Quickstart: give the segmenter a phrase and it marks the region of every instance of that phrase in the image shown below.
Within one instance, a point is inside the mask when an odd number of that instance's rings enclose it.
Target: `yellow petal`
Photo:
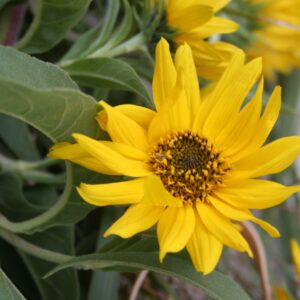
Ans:
[[[148,133],[148,137],[150,144],[156,143],[161,137],[164,138],[169,134],[174,133],[181,131],[188,130],[191,128],[191,112],[188,105],[188,101],[186,93],[184,87],[184,78],[183,69],[179,69],[178,72],[177,81],[175,86],[172,90],[169,96],[173,99],[169,101],[169,105],[165,107],[160,111],[156,115],[153,119],[149,127]]]
[[[135,204],[130,206],[122,216],[104,233],[104,237],[114,234],[119,236],[123,238],[128,238],[138,233],[148,229],[157,223],[165,208],[161,207],[152,206],[139,204]]]
[[[212,7],[196,4],[198,5],[192,5],[185,7],[181,9],[174,10],[172,13],[168,13],[168,25],[176,29],[180,32],[185,32],[191,30],[200,26],[205,23],[212,18],[213,14]]]
[[[184,86],[187,96],[188,106],[191,112],[192,118],[199,109],[200,103],[200,92],[198,78],[193,58],[192,54],[191,49],[187,44],[182,45],[184,46],[180,46],[176,52],[175,59],[175,63],[176,69],[183,69],[184,76],[185,78],[184,82]]]
[[[119,110],[112,107],[103,101],[100,101],[101,106],[103,107],[106,113],[106,118],[103,118],[103,115],[98,118],[100,125],[106,129],[110,136],[113,141],[118,143],[125,144],[129,145],[143,151],[147,151],[149,147],[147,139],[146,130],[139,125],[134,121],[125,115]]]
[[[98,161],[119,174],[135,177],[141,177],[146,176],[152,173],[149,169],[149,167],[146,163],[136,160],[127,158],[123,156],[111,148],[105,145],[101,142],[80,134],[73,134],[73,136],[81,147],[87,151],[91,156],[95,157]]]
[[[199,216],[196,213],[196,222],[194,231],[187,245],[187,249],[189,253],[192,260],[193,264],[198,272],[203,272],[205,275],[213,271],[220,258],[223,248],[223,244],[210,233],[208,231],[202,222]]]
[[[233,57],[230,64],[217,84],[214,89],[212,93],[210,93],[206,100],[205,100],[201,106],[201,109],[195,118],[193,126],[193,131],[202,131],[203,124],[209,122],[208,125],[212,126],[212,118],[211,113],[214,109],[218,109],[217,106],[219,107],[218,103],[222,97],[226,96],[230,99],[225,99],[229,101],[231,99],[228,95],[231,86],[235,86],[234,82],[240,82],[236,79],[238,74],[241,70],[244,62],[245,56],[242,51],[237,51]],[[222,111],[228,104],[222,102]],[[219,116],[219,112],[217,112],[213,117]],[[219,129],[223,127],[218,126]],[[223,121],[222,126],[224,127]],[[209,115],[211,117],[208,119]]]
[[[116,205],[120,205],[131,204],[140,202],[144,194],[144,187],[143,189],[144,182],[144,178],[137,179],[121,182],[102,184],[87,184],[81,183],[77,190],[81,197],[87,202],[94,205],[99,206]]]
[[[129,118],[136,122],[139,125],[145,129],[147,129],[151,121],[155,114],[156,113],[152,110],[138,105],[126,104],[122,104],[124,105],[118,105],[113,108],[117,110],[118,110]],[[96,118],[101,127],[105,130],[107,130],[107,114],[105,110],[102,110],[97,114]]]
[[[90,155],[88,151],[87,151],[78,144],[72,144],[64,142],[55,144],[49,151],[48,157],[59,159],[69,160],[69,161],[73,162],[93,171],[109,175],[123,175],[117,171],[113,170],[94,157]]]
[[[236,220],[239,221],[243,221],[250,220],[256,223],[270,235],[270,236],[275,237],[279,237],[280,235],[277,229],[270,224],[264,221],[253,216],[251,212],[246,209],[238,208],[230,205],[214,197],[210,197],[209,202],[222,214],[230,219]]]
[[[202,26],[197,28],[192,31],[191,32],[191,37],[194,41],[198,36],[198,39],[205,39],[212,35],[216,34],[225,33],[223,34],[230,33],[235,31],[240,27],[237,23],[232,21],[228,19],[217,17],[213,17],[207,22]]]
[[[287,137],[276,140],[274,142],[270,143],[255,151],[249,155],[232,164],[233,169],[235,173],[235,176],[242,178],[249,177],[247,178],[252,178],[266,175],[267,174],[274,174],[280,172],[292,164],[296,158],[300,155],[300,136],[290,136],[292,137]]]
[[[234,182],[229,182],[226,187],[218,189],[214,192],[217,196],[231,205],[239,208],[250,209],[263,209],[275,206],[281,203],[294,193],[300,191],[300,186],[291,186],[287,187],[282,185],[275,182],[263,180],[255,179],[246,179],[238,181]]]
[[[281,87],[277,86],[274,90],[270,98],[264,111],[263,115],[259,121],[258,119],[256,126],[253,126],[254,132],[253,134],[249,134],[249,141],[244,148],[236,152],[230,159],[231,162],[234,162],[249,154],[263,145],[275,124],[278,117],[281,105]],[[248,129],[251,130],[251,128]]]
[[[169,45],[166,40],[162,38],[156,47],[156,60],[153,81],[152,87],[153,89],[153,96],[155,105],[158,112],[163,106],[167,104],[167,98],[171,90],[174,86],[176,81],[176,71],[172,59],[169,49]]]
[[[142,200],[142,204],[167,207],[165,206],[176,207],[182,207],[182,201],[179,199],[174,197],[167,191],[159,177],[155,175],[151,175],[147,177],[146,176],[144,183],[144,196]]]
[[[101,141],[102,144],[108,147],[122,155],[128,158],[129,158],[137,160],[146,161],[149,159],[149,156],[144,152],[140,150],[129,145],[123,144],[118,143],[109,141]]]
[[[300,247],[298,243],[295,239],[291,239],[290,242],[291,251],[293,260],[297,274],[300,278]]]
[[[239,154],[242,149],[253,139],[255,139],[255,135],[257,134],[257,124],[260,118],[261,112],[262,102],[263,84],[263,80],[261,80],[254,97],[252,99],[242,110],[239,114],[235,115],[232,119],[217,136],[214,142],[221,147],[224,147],[223,156],[228,157],[237,153]]]
[[[211,206],[205,203],[198,202],[196,205],[197,210],[200,217],[208,231],[216,237],[219,241],[228,246],[242,252],[247,252],[250,257],[254,257],[253,256],[252,252],[247,242],[236,228],[230,221],[230,220],[219,213]]]
[[[160,261],[162,261],[165,256],[168,252],[177,252],[183,249],[186,245],[192,234],[194,230],[195,224],[195,218],[194,209],[188,204],[180,208],[172,207],[168,207],[160,217],[157,228],[157,233],[159,242],[160,252]]]
[[[241,68],[236,68],[241,62],[242,55],[237,57],[238,63],[232,62],[236,67],[229,66],[224,74],[218,83],[214,91],[208,101],[213,101],[214,105],[204,122],[202,131],[204,136],[216,136],[230,121],[240,110],[240,108],[246,97],[262,72],[262,62],[261,57],[253,60]],[[233,61],[236,57],[234,55]],[[226,75],[228,69],[230,70]]]

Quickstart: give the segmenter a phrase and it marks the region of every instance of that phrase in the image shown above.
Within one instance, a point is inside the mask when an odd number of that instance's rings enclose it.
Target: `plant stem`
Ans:
[[[55,252],[50,250],[45,249],[32,244],[18,236],[6,230],[0,229],[0,237],[13,246],[37,258],[43,259],[43,260],[59,264],[63,263],[74,258],[74,256],[72,256]]]
[[[87,57],[93,58],[94,57],[114,57],[133,52],[141,49],[143,46],[145,42],[144,33],[140,33],[127,40],[119,45],[111,49],[109,48],[103,47],[98,50]]]
[[[22,4],[24,5],[18,5],[11,8],[10,15],[10,19],[7,32],[3,44],[8,46],[10,45],[14,45],[16,42],[22,26],[26,10],[26,5]]]

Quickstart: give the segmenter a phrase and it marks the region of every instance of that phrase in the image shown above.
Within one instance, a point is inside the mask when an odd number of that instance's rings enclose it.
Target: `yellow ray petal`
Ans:
[[[234,87],[233,81],[239,82],[236,79],[237,74],[240,72],[244,62],[245,56],[242,51],[237,51],[233,57],[231,62],[212,92],[201,106],[201,110],[197,114],[193,123],[193,131],[201,131],[203,127],[204,122],[207,122],[208,115],[213,111],[214,107],[216,107],[218,102],[221,101],[220,98],[227,95],[229,88],[232,84]],[[224,110],[224,106],[222,106],[222,110]],[[215,117],[218,114],[216,113]],[[223,128],[224,126],[222,122]],[[211,121],[208,122],[211,123]]]
[[[262,209],[271,207],[277,205],[281,203],[294,193],[300,191],[300,186],[291,186],[287,187],[282,185],[275,182],[257,179],[246,179],[233,182],[228,182],[226,187],[220,188],[214,192],[217,196],[231,205],[239,208],[250,209]]]
[[[208,231],[202,222],[199,216],[196,213],[196,222],[194,231],[187,245],[187,249],[189,253],[193,263],[197,271],[201,272],[205,275],[213,271],[220,258],[223,248],[223,244],[218,240],[210,233]]]
[[[159,242],[160,250],[160,261],[162,261],[165,256],[168,252],[177,252],[183,249],[186,245],[192,234],[194,230],[195,224],[195,218],[194,209],[188,204],[180,208],[172,207],[168,207],[160,217],[157,228],[157,233]]]
[[[142,200],[142,204],[167,207],[165,206],[176,207],[182,207],[182,201],[179,199],[174,197],[167,191],[159,177],[155,175],[151,175],[145,178],[144,187],[144,196]]]
[[[204,39],[212,35],[216,34],[225,33],[223,34],[230,33],[235,31],[240,27],[237,23],[232,21],[228,19],[217,17],[213,17],[207,22],[202,26],[195,29],[190,33],[192,39],[195,40],[196,38],[200,39]]]
[[[105,174],[110,175],[122,175],[122,174],[110,168],[94,157],[90,155],[88,151],[87,151],[78,144],[72,144],[63,142],[55,144],[49,151],[48,157],[59,159],[64,159],[80,165],[86,168],[96,172]]]
[[[160,137],[165,137],[169,134],[181,131],[190,129],[191,125],[191,112],[188,105],[188,101],[187,96],[184,89],[184,80],[183,69],[179,69],[175,88],[173,88],[169,96],[171,100],[169,101],[169,105],[165,107],[156,114],[151,123],[149,127],[148,134],[148,139],[151,145],[152,144],[158,141]]]
[[[112,107],[103,101],[100,101],[101,106],[103,107],[106,113],[106,119],[103,115],[98,118],[100,122],[101,127],[106,128],[106,129],[110,136],[113,141],[119,143],[123,144],[127,144],[140,150],[144,151],[148,151],[149,145],[147,139],[146,130],[139,125],[134,121],[126,116],[119,110]]]
[[[256,128],[254,128],[254,134],[250,136],[249,142],[245,146],[244,148],[237,152],[230,158],[231,162],[234,162],[249,154],[263,145],[275,124],[278,117],[281,105],[281,87],[277,86],[274,90],[268,102],[263,114],[261,118],[257,123]]]
[[[119,236],[123,238],[128,238],[138,233],[148,229],[155,225],[161,216],[165,208],[161,207],[152,206],[139,204],[135,204],[130,206],[122,216],[111,226],[108,229],[104,234],[104,237],[114,234]]]
[[[77,190],[80,195],[85,201],[89,203],[97,206],[118,205],[123,205],[136,203],[140,202],[144,194],[144,178],[137,179],[126,181],[113,183],[101,184],[89,184],[81,183]]]
[[[297,274],[300,278],[300,247],[298,243],[295,239],[291,239],[290,242],[291,251],[293,260]]]
[[[91,156],[95,157],[98,161],[102,163],[117,173],[129,176],[136,177],[141,177],[146,176],[152,173],[149,169],[148,165],[145,163],[140,161],[127,158],[123,156],[114,150],[100,142],[83,135],[79,134],[73,134],[73,136],[81,147],[85,149]]]
[[[149,158],[149,156],[144,152],[140,150],[129,145],[123,144],[118,143],[109,141],[101,141],[102,144],[108,147],[122,155],[128,158],[130,158],[136,160],[147,161]]]
[[[215,104],[209,113],[204,122],[202,131],[205,136],[217,136],[218,134],[230,121],[239,111],[241,106],[249,92],[262,72],[262,62],[261,58],[256,58],[243,67],[238,69],[236,73],[232,72],[233,77],[223,75],[215,90],[207,101],[213,101]],[[230,65],[227,69],[231,69]]]
[[[235,115],[232,119],[217,136],[215,140],[216,144],[224,147],[223,155],[227,157],[239,152],[253,139],[257,133],[257,124],[259,121],[261,113],[262,102],[263,84],[263,79],[262,79],[253,98],[242,110],[239,114]]]
[[[180,46],[176,52],[175,59],[175,63],[176,69],[181,69],[182,67],[185,79],[184,82],[184,86],[187,96],[188,106],[191,112],[192,118],[199,109],[200,103],[200,92],[198,78],[193,58],[191,48],[185,44],[182,46]]]
[[[253,256],[252,252],[246,240],[242,236],[236,228],[230,221],[230,220],[219,213],[211,206],[205,203],[200,202],[196,204],[196,207],[200,217],[208,231],[216,237],[219,241],[228,246],[242,252],[247,252],[250,257],[254,257]]]
[[[196,4],[198,5],[191,5],[178,10],[168,11],[168,25],[176,29],[180,32],[185,32],[193,29],[198,27],[202,25],[212,18],[213,14],[213,7]]]
[[[136,122],[139,125],[145,129],[147,129],[151,121],[155,114],[156,113],[152,110],[141,106],[129,104],[122,104],[124,105],[119,105],[114,107],[114,109],[118,110],[129,118]],[[107,117],[106,112],[107,111],[103,110],[97,114],[96,119],[100,125],[104,130],[107,130]]]
[[[270,224],[264,221],[253,216],[251,212],[246,209],[238,208],[230,205],[214,197],[210,197],[209,202],[222,214],[230,219],[231,219],[239,221],[243,221],[250,220],[256,223],[270,235],[270,236],[275,237],[279,237],[280,235],[277,229]]]
[[[172,59],[169,49],[169,44],[162,38],[156,47],[156,60],[153,81],[152,87],[153,89],[153,96],[155,105],[158,112],[163,106],[167,104],[167,98],[171,90],[174,86],[176,81],[176,71]]]
[[[300,136],[292,136],[279,139],[255,151],[249,155],[232,164],[233,169],[235,173],[235,176],[240,176],[241,179],[246,177],[251,178],[267,175],[265,174],[274,174],[280,172],[286,168],[293,163],[296,158],[300,155]]]

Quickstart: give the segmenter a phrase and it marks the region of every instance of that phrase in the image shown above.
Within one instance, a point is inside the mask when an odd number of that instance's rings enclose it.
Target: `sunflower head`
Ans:
[[[156,62],[153,83],[153,93],[155,110],[133,105],[121,105],[113,107],[103,101],[99,102],[103,109],[96,118],[101,128],[107,131],[112,141],[99,141],[80,134],[74,134],[75,144],[62,143],[54,146],[51,150],[49,156],[69,160],[103,174],[130,176],[131,180],[115,183],[90,185],[82,183],[78,189],[79,194],[87,202],[97,206],[114,205],[130,205],[123,216],[119,219],[106,231],[105,236],[114,234],[127,238],[157,225],[160,261],[170,252],[177,252],[186,247],[197,270],[207,274],[213,270],[220,258],[224,245],[252,255],[251,249],[241,233],[239,223],[245,220],[252,220],[274,237],[278,237],[279,233],[272,225],[254,216],[250,210],[268,208],[283,202],[288,196],[300,189],[298,186],[287,187],[274,182],[254,178],[280,172],[291,164],[300,152],[300,137],[283,138],[266,145],[264,143],[276,121],[280,108],[280,88],[276,87],[262,113],[263,80],[260,78],[262,70],[261,58],[245,64],[243,51],[237,51],[225,72],[216,84],[200,92],[196,70],[191,49],[187,44],[180,46],[176,52],[174,62],[170,53],[168,43],[162,39],[156,47]],[[248,103],[244,104],[249,91],[257,84],[256,91]]]

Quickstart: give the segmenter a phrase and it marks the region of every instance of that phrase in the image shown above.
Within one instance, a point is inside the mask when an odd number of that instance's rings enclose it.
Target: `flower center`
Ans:
[[[208,140],[200,136],[189,131],[185,131],[170,135],[166,138],[161,140],[154,148],[150,156],[150,163],[155,174],[159,176],[167,190],[175,197],[181,198],[184,201],[197,201],[195,200],[205,201],[208,195],[212,193],[215,189],[223,183],[222,178],[230,168],[225,159],[215,150],[213,145],[208,142]]]

